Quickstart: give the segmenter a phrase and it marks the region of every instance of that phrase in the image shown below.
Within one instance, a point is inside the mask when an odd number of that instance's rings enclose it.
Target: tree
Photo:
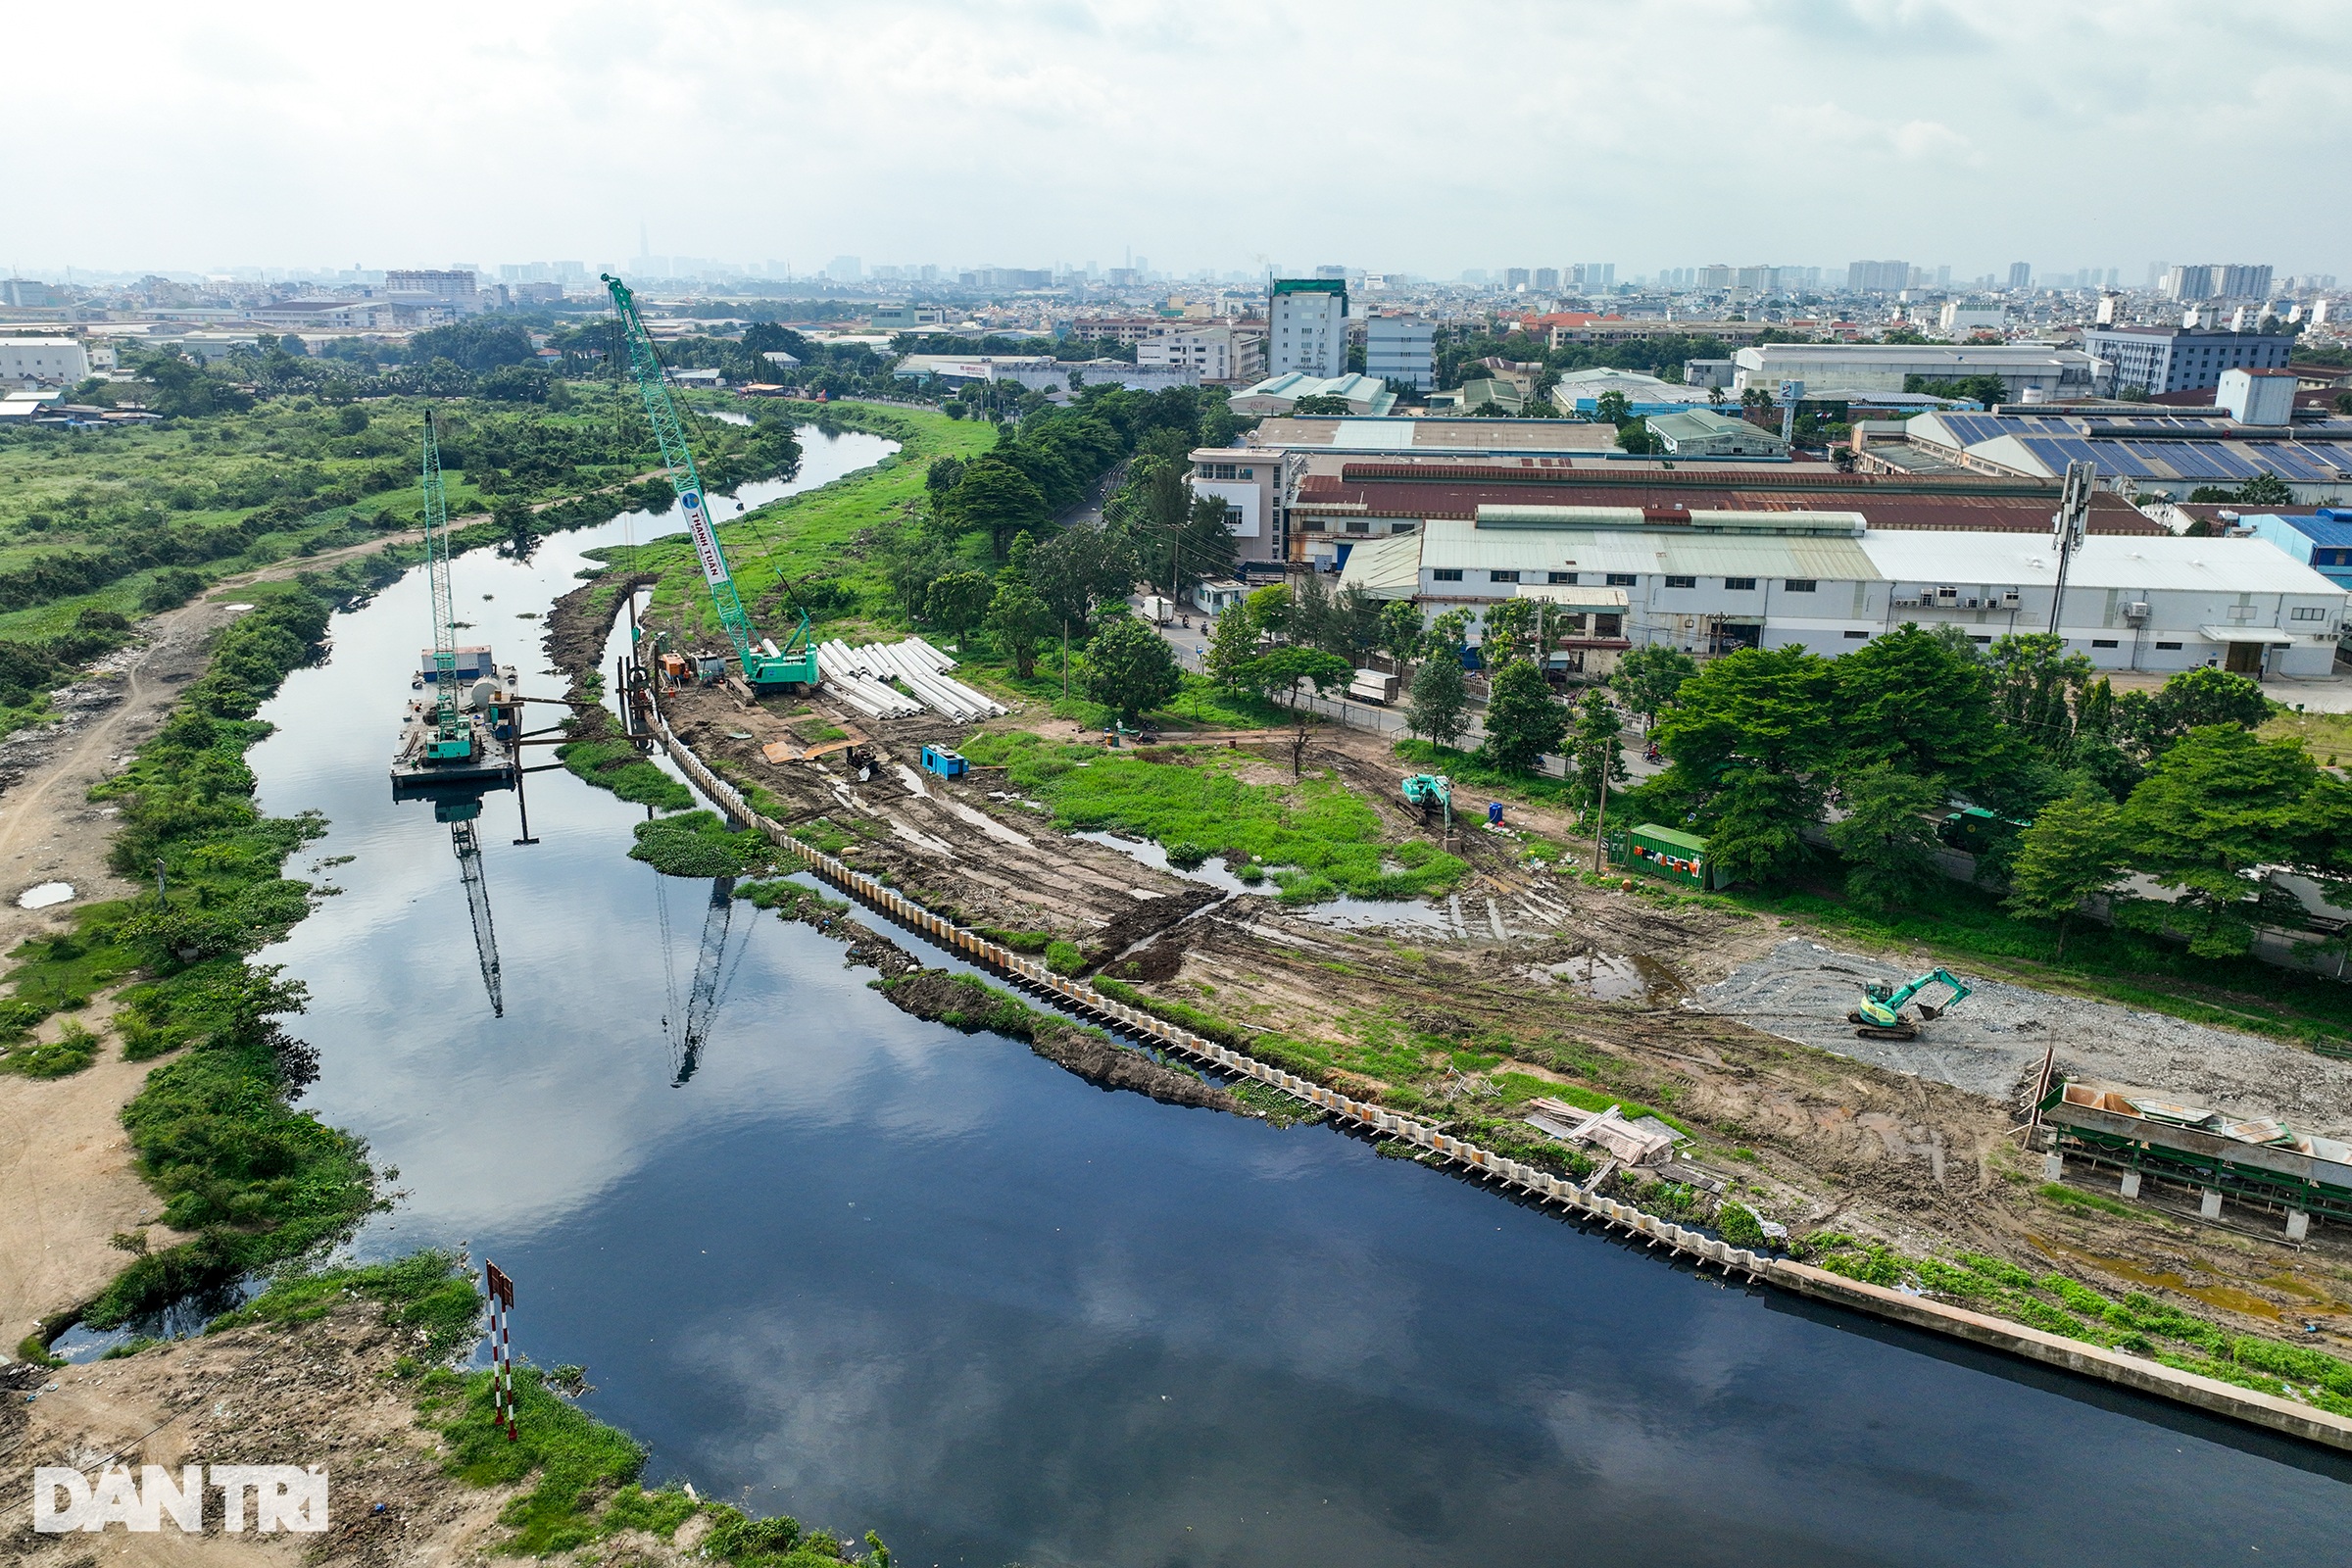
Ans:
[[[2008,745],[1995,714],[1987,671],[1974,660],[1962,660],[1931,634],[1911,623],[1831,662],[1832,698],[1846,768],[1854,769],[1886,761],[1918,775],[1944,774],[1964,788],[2000,770],[2008,760]]]
[[[1598,691],[1592,691],[1575,707],[1573,723],[1566,740],[1572,782],[1579,806],[1591,808],[1601,800],[1604,784],[1620,784],[1630,776],[1624,762],[1621,739],[1624,724],[1615,705]]]
[[[1098,605],[1124,598],[1134,582],[1134,565],[1122,540],[1101,528],[1070,528],[1032,548],[1023,566],[1024,575],[1059,628],[1062,651],[1063,697],[1069,695],[1069,642],[1073,627],[1082,628],[1090,622]]]
[[[925,473],[926,490],[936,499],[945,492],[953,490],[961,477],[965,467],[963,461],[951,457],[940,457],[933,460]]]
[[[1040,531],[1051,521],[1045,495],[1027,474],[992,452],[972,461],[941,499],[940,514],[958,529],[986,531],[994,555],[1001,560],[1011,538],[1021,530]]]
[[[2278,507],[2291,504],[2294,498],[2291,488],[2286,482],[2276,474],[2266,472],[2250,478],[2239,487],[2234,500],[2243,505]]]
[[[1259,656],[1260,631],[1251,608],[1255,596],[1229,607],[1216,616],[1205,660],[1205,674],[1219,686],[1238,691],[1248,687],[1248,668]]]
[[[527,561],[536,543],[533,510],[528,502],[518,497],[501,497],[492,508],[493,522],[507,537],[506,552],[516,559]]]
[[[1926,814],[1943,802],[1938,781],[1909,772],[1893,762],[1877,762],[1849,776],[1841,790],[1845,814],[1827,828],[1831,842],[1847,863],[1847,892],[1851,898],[1890,910],[1933,889],[1939,877],[1935,836]]]
[[[2133,866],[2160,884],[2184,894],[2177,912],[2187,917],[2191,952],[2203,957],[2243,954],[2252,942],[2247,899],[2254,887],[2247,874],[2266,864],[2296,860],[2319,769],[2296,739],[2262,742],[2246,729],[2215,724],[2190,730],[2165,753],[2123,808],[2122,820]]]
[[[1317,649],[1294,645],[1272,650],[1245,666],[1244,679],[1261,692],[1287,686],[1297,725],[1293,742],[1294,777],[1301,773],[1309,710],[1301,700],[1300,687],[1311,684],[1320,695],[1348,681],[1353,668],[1343,657]]]
[[[1025,680],[1033,677],[1037,644],[1054,629],[1054,619],[1045,603],[1026,582],[1015,578],[999,582],[985,617],[985,624],[1002,650],[1013,657],[1017,677]]]
[[[1380,612],[1377,647],[1400,664],[1413,659],[1418,654],[1424,631],[1421,610],[1411,600],[1392,600]]]
[[[2173,674],[2151,701],[2148,716],[2152,729],[2168,743],[2194,728],[2212,725],[2230,725],[2252,730],[2266,721],[2275,706],[2255,681],[2243,675],[2211,668],[2196,668]]]
[[[1595,400],[1593,415],[1596,421],[1606,422],[1622,427],[1630,420],[1631,414],[1629,401],[1622,392],[1612,390],[1601,393]]]
[[[2067,755],[2075,730],[2075,708],[2090,684],[2094,668],[2085,655],[2067,652],[2063,638],[2044,633],[2003,635],[1989,647],[1993,701],[2002,722],[2020,732],[2030,744]]]
[[[1483,648],[1489,664],[1498,666],[1520,658],[1522,644],[1529,636],[1536,613],[1536,601],[1514,597],[1494,602],[1487,608],[1483,616]]]
[[[1276,583],[1253,590],[1244,602],[1250,613],[1252,624],[1261,632],[1283,634],[1290,626],[1293,605],[1291,589],[1286,583]]]
[[[2010,870],[2010,891],[2003,904],[2023,918],[2056,919],[2058,926],[2055,956],[2062,957],[2072,922],[2082,902],[2111,888],[2129,853],[2119,808],[2103,790],[2086,781],[2066,798],[2046,804],[2032,825],[2023,832]]]
[[[1685,683],[1697,672],[1698,664],[1689,654],[1667,645],[1655,644],[1633,650],[1620,658],[1609,681],[1630,709],[1642,717],[1645,732],[1654,725],[1657,714],[1675,702]]]
[[[1472,612],[1458,608],[1436,615],[1429,624],[1423,643],[1425,657],[1432,659],[1446,659],[1458,662],[1467,644],[1467,634],[1472,618]]]
[[[1727,879],[1765,882],[1785,877],[1807,858],[1802,829],[1820,814],[1819,787],[1799,775],[1754,766],[1734,766],[1712,800],[1707,833],[1708,857]]]
[[[1296,417],[1348,416],[1354,412],[1346,397],[1334,394],[1311,394],[1295,399],[1290,415]]]
[[[1142,713],[1166,702],[1180,688],[1181,676],[1167,644],[1152,628],[1131,615],[1110,616],[1087,648],[1082,683],[1086,695],[1133,723]]]
[[[1409,732],[1442,746],[1453,746],[1466,726],[1467,685],[1457,658],[1437,656],[1424,662],[1416,670],[1410,688],[1406,715]]]
[[[949,634],[959,639],[986,616],[995,594],[994,584],[986,574],[978,571],[962,570],[944,574],[930,584],[925,603],[925,617]]]
[[[1833,754],[1845,717],[1835,710],[1830,662],[1793,647],[1741,650],[1710,662],[1682,685],[1675,707],[1663,715],[1657,727],[1657,742],[1677,763],[1707,775],[1738,758],[1774,773],[1810,773],[1825,765]]]
[[[1498,669],[1491,678],[1484,753],[1495,765],[1514,770],[1531,770],[1544,754],[1558,750],[1568,723],[1568,711],[1554,700],[1547,684],[1532,662],[1517,659]]]

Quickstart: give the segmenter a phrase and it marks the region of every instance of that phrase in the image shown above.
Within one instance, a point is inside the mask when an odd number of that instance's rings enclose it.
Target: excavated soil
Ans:
[[[2352,1064],[2255,1036],[2104,1003],[1971,978],[1972,995],[1948,1014],[1920,1026],[1920,1039],[1905,1042],[1860,1040],[1846,1019],[1867,982],[1899,986],[1921,969],[1791,939],[1698,993],[1699,1006],[1811,1046],[2009,1102],[2030,1091],[2051,1047],[2059,1071],[2244,1115],[2280,1115],[2299,1130],[2336,1137],[2352,1136]]]
[[[2280,1110],[2320,1130],[2344,1124],[2346,1067],[2264,1041],[2008,986],[1982,991],[1911,1052],[1865,1053],[1842,1021],[1863,980],[1893,974],[1891,965],[1788,944],[1781,924],[1718,906],[1582,882],[1577,867],[1543,865],[1522,833],[1573,846],[1573,822],[1544,808],[1513,808],[1501,832],[1458,822],[1447,845],[1470,868],[1455,892],[1427,908],[1371,906],[1322,911],[1224,890],[1055,830],[987,767],[951,783],[913,771],[923,743],[957,744],[970,730],[933,715],[881,723],[809,701],[754,702],[712,687],[670,695],[669,723],[709,763],[773,797],[786,823],[848,836],[843,858],[969,925],[1049,933],[1077,943],[1102,971],[1250,1031],[1271,1031],[1330,1050],[1332,1085],[1374,1097],[1407,1081],[1423,1115],[1471,1115],[1493,1092],[1483,1072],[1453,1072],[1461,1049],[1668,1112],[1698,1134],[1690,1167],[1793,1231],[1831,1227],[1917,1251],[1982,1249],[2038,1271],[2056,1266],[2106,1288],[2176,1290],[2240,1329],[2277,1330],[2282,1314],[2302,1313],[2341,1354],[2352,1340],[2352,1230],[2322,1225],[2300,1251],[2249,1229],[2196,1225],[2153,1203],[2126,1217],[2041,1197],[2038,1159],[2022,1153],[2017,1082],[2055,1038],[2062,1066],[2247,1109]],[[1378,813],[1385,839],[1431,834],[1397,794],[1401,769],[1386,737],[1318,727],[1303,765],[1335,773]],[[871,739],[883,763],[860,784],[837,760],[769,764],[760,749],[821,724],[857,729]],[[1246,753],[1266,784],[1291,776],[1286,735],[1197,737]],[[988,724],[1073,738],[1060,722],[1016,712]]]

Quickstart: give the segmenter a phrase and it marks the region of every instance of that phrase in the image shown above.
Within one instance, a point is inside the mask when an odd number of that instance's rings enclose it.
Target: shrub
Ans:
[[[1048,943],[1044,951],[1048,966],[1055,973],[1067,976],[1074,975],[1083,967],[1084,959],[1083,952],[1076,944],[1063,940],[1054,940]]]
[[[1731,1246],[1754,1250],[1765,1247],[1767,1239],[1757,1215],[1744,1204],[1729,1201],[1720,1204],[1717,1215],[1717,1226],[1725,1242]]]

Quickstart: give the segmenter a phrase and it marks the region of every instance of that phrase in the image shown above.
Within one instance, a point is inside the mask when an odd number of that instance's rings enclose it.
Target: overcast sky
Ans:
[[[10,8],[9,152],[0,159],[0,261],[25,270],[428,265],[634,257],[645,223],[651,252],[820,267],[840,252],[874,263],[1118,264],[1130,247],[1160,270],[1346,265],[1451,276],[1465,268],[1614,261],[1620,274],[1703,263],[1819,265],[1893,257],[1973,276],[2025,259],[2044,272],[2112,266],[2136,284],[2151,261],[2225,260],[2352,275],[2352,4],[2054,0],[1612,0],[1608,3],[1090,3],[503,0],[345,5],[118,3]]]

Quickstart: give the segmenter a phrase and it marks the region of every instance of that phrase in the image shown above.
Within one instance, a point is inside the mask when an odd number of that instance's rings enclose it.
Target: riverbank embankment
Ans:
[[[1086,1020],[1123,1032],[1165,1054],[1286,1094],[1351,1131],[1416,1146],[1423,1159],[1583,1224],[1591,1224],[1702,1271],[1712,1268],[1728,1280],[1772,1287],[1872,1316],[1976,1344],[2003,1353],[2338,1449],[2352,1451],[2352,1419],[2131,1355],[2045,1333],[1898,1291],[1888,1290],[1729,1244],[1441,1131],[1418,1119],[1325,1088],[1101,993],[951,920],[803,840],[759,811],[656,716],[652,730],[673,761],[733,820],[758,830],[827,882],[965,960],[1003,975],[1018,988]]]

